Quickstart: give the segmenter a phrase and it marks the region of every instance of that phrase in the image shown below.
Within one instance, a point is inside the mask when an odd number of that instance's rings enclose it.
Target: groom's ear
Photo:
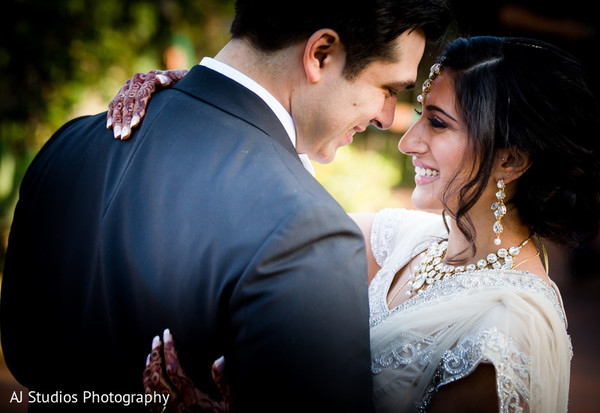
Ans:
[[[333,29],[321,29],[314,33],[309,39],[306,44],[304,52],[303,61],[305,72],[308,79],[311,83],[317,83],[321,78],[324,71],[331,67],[341,59],[343,65],[345,62],[345,52],[340,40],[339,35]]]

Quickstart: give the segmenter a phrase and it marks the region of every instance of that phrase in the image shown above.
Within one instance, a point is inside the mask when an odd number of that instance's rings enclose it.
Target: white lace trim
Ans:
[[[468,336],[455,346],[445,352],[440,362],[429,387],[423,398],[415,407],[418,412],[425,412],[434,395],[442,386],[462,378],[472,373],[480,363],[492,363],[496,370],[497,391],[500,402],[500,412],[523,412],[522,405],[529,405],[530,399],[528,387],[530,378],[529,373],[531,366],[530,357],[526,354],[518,351],[511,338],[499,331],[494,327],[473,336]],[[415,363],[424,366],[431,362],[431,356],[436,351],[435,338],[431,337],[419,337],[406,333],[407,341],[394,341],[384,353],[372,361],[372,373],[377,375],[387,368],[400,369]]]
[[[443,297],[454,296],[460,297],[465,295],[474,289],[483,289],[491,287],[505,287],[520,290],[532,291],[543,296],[551,302],[566,327],[566,317],[556,292],[537,276],[527,272],[512,270],[508,271],[489,269],[458,274],[431,285],[424,291],[391,310],[387,310],[379,314],[371,313],[370,326],[374,327],[391,315],[398,312],[415,311],[427,303]],[[370,294],[376,292],[381,294],[381,285],[374,291],[369,291]]]
[[[419,254],[426,250],[434,241],[439,241],[440,237],[447,237],[447,233],[443,232],[440,236],[430,238],[417,242],[411,253],[392,263],[387,262],[392,252],[394,237],[402,221],[407,219],[407,210],[403,209],[392,209],[388,208],[381,211],[376,215],[371,232],[371,247],[373,255],[381,269],[376,275],[369,286],[369,297],[370,317],[372,319],[388,312],[388,308],[386,298],[391,284],[397,271],[403,267],[411,260]]]
[[[391,247],[391,243],[395,232],[395,228],[401,218],[401,214],[402,210],[384,209],[377,214],[372,228],[370,241],[373,255],[377,263],[381,267],[383,267]]]

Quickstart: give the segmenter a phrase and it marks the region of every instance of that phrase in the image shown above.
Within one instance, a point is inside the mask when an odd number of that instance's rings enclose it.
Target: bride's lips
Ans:
[[[425,185],[430,183],[434,181],[439,178],[440,171],[436,169],[413,158],[413,164],[415,167],[415,182],[419,185]]]

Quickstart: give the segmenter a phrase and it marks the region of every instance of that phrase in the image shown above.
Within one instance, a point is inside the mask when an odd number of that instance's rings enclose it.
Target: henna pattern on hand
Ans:
[[[225,378],[223,363],[219,364],[220,368],[213,366],[213,376],[218,387],[222,391],[225,398],[224,401],[216,401],[202,391],[196,388],[191,380],[180,365],[173,339],[169,330],[165,330],[162,343],[158,336],[154,338],[152,351],[148,357],[143,379],[145,393],[150,394],[154,392],[169,395],[166,411],[181,413],[226,413],[230,411],[230,390]],[[161,412],[164,406],[152,405],[151,412]]]
[[[136,73],[130,80],[129,78],[110,103],[107,115],[107,128],[113,129],[114,138],[127,139],[131,136],[131,129],[136,127],[144,117],[147,106],[150,99],[157,89],[157,87],[167,87],[176,83],[187,74],[188,70],[152,70],[147,73]]]

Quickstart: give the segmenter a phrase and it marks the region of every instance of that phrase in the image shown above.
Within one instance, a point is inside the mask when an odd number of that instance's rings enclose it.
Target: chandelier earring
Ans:
[[[498,192],[495,194],[497,201],[492,204],[491,208],[494,212],[495,223],[493,225],[493,231],[495,234],[494,245],[501,245],[501,240],[500,235],[503,231],[501,220],[506,213],[507,209],[504,203],[505,195],[505,185],[503,179],[498,179],[497,184]]]

